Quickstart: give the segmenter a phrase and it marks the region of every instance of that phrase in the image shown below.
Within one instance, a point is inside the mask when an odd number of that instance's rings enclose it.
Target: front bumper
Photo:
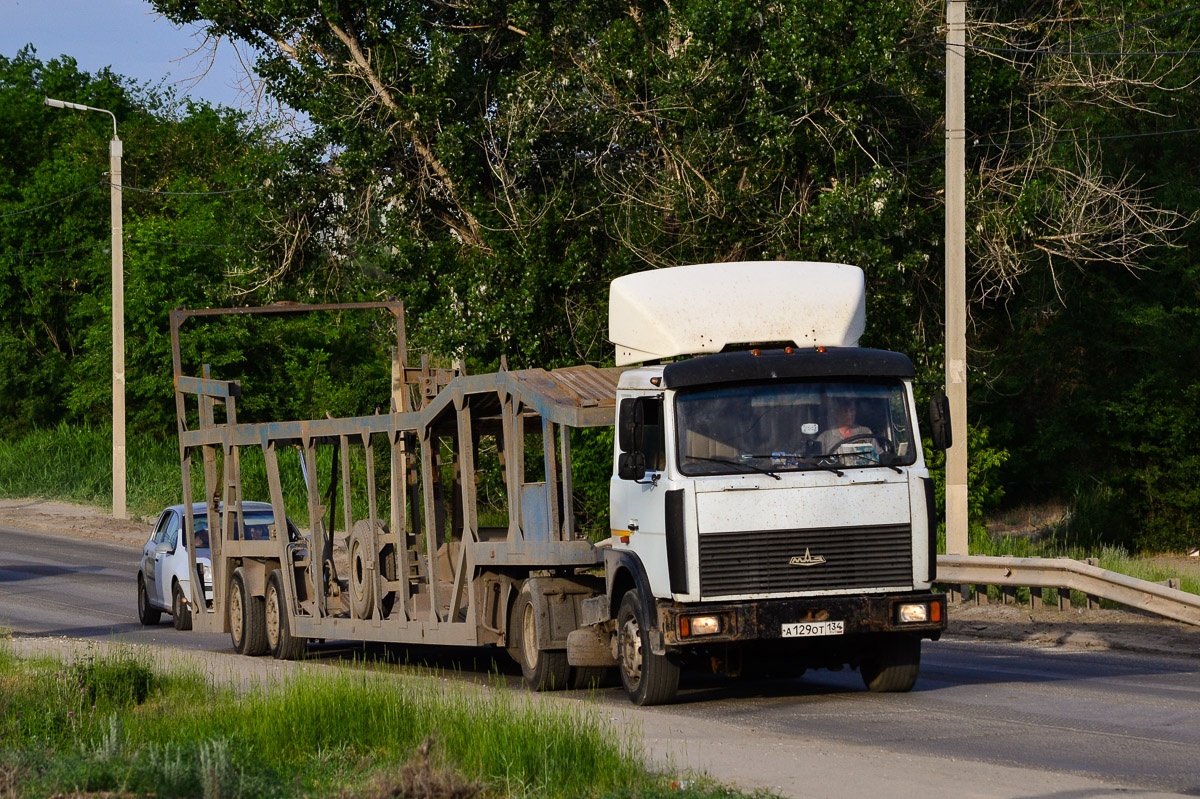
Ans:
[[[784,639],[784,626],[794,626],[803,623],[842,622],[842,635],[905,632],[936,641],[946,626],[945,595],[928,592],[844,597],[827,596],[768,600],[750,600],[737,602],[681,604],[667,601],[657,604],[658,624],[666,648],[678,648],[720,643]],[[928,612],[926,621],[900,621],[900,607],[907,605],[926,605]],[[716,616],[720,620],[718,632],[700,635],[694,634],[694,620]]]

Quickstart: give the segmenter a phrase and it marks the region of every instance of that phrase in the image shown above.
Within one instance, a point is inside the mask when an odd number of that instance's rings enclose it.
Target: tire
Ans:
[[[920,665],[921,639],[912,636],[901,634],[887,637],[881,640],[877,649],[864,659],[859,668],[866,686],[872,692],[906,692],[912,689],[917,679]]]
[[[139,574],[137,586],[137,594],[138,615],[140,623],[145,626],[151,626],[156,625],[160,622],[161,616],[161,611],[153,607],[150,603],[143,576]]]
[[[609,682],[610,676],[610,669],[603,667],[571,667],[571,687],[575,690],[589,690],[606,686]]]
[[[230,633],[234,649],[238,654],[256,656],[264,654],[267,650],[264,603],[263,598],[250,596],[246,588],[243,568],[239,567],[234,571],[230,584],[228,609]]]
[[[370,535],[371,523],[368,518],[355,523],[348,542],[348,556],[350,567],[350,595],[351,605],[355,618],[371,619],[375,608],[374,583],[368,566],[372,557],[370,551],[371,539]],[[390,543],[380,548],[377,560],[381,580],[396,580],[396,566],[395,549]],[[385,616],[389,614],[394,601],[394,592],[384,592],[380,605]],[[388,534],[388,527],[378,519],[375,524],[376,541]]]
[[[618,665],[622,682],[631,701],[640,706],[663,704],[672,702],[677,694],[680,674],[679,666],[665,656],[652,653],[649,641],[649,627],[643,604],[636,590],[629,590],[622,599],[618,615]]]
[[[293,637],[288,620],[289,610],[281,572],[275,569],[269,578],[264,601],[264,611],[266,634],[269,649],[273,657],[279,660],[293,660],[302,656],[307,648],[307,639]]]
[[[515,645],[509,649],[521,667],[526,685],[533,691],[561,690],[568,687],[571,669],[565,650],[538,650],[537,645],[537,613],[530,588],[525,583],[519,594],[510,619],[509,629],[513,634]]]
[[[192,618],[191,611],[186,602],[181,588],[178,582],[173,583],[172,598],[172,609],[173,625],[176,630],[185,631],[192,629]]]

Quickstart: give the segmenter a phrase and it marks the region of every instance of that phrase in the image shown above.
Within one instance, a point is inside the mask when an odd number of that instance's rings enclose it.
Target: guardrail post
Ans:
[[[984,585],[975,585],[975,599],[977,605],[985,605],[989,604],[988,590],[988,586]]]
[[[1056,589],[1058,602],[1058,610],[1064,612],[1071,609],[1071,593],[1069,588],[1060,587]]]
[[[1016,604],[1016,586],[1007,585],[1001,587],[1001,601],[1003,605]]]
[[[1030,597],[1030,609],[1041,609],[1043,605],[1043,597],[1042,593],[1043,589],[1040,587],[1029,587]]]

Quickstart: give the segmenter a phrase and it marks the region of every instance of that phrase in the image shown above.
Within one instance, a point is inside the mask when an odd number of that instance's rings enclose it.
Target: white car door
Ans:
[[[148,586],[148,593],[153,603],[164,608],[170,608],[171,574],[171,559],[178,539],[180,527],[180,516],[171,509],[164,514],[164,524],[161,537],[156,536],[156,547],[154,552],[153,575],[153,586]]]
[[[172,511],[168,510],[163,512],[156,524],[152,535],[143,547],[142,564],[141,568],[148,598],[153,606],[161,606],[158,587],[158,578],[159,570],[157,566],[163,556],[159,549],[161,543],[165,538]]]

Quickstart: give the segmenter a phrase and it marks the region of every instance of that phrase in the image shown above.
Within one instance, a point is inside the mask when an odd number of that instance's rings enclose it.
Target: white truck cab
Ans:
[[[618,658],[633,701],[647,669],[669,672],[644,691],[643,702],[668,701],[674,690],[670,672],[687,662],[706,662],[734,674],[767,663],[793,672],[816,666],[861,666],[869,688],[906,691],[916,679],[921,637],[937,638],[945,624],[944,600],[930,591],[937,566],[932,484],[921,449],[912,385],[914,366],[903,354],[857,347],[864,324],[865,299],[861,269],[840,264],[769,262],[688,266],[631,275],[612,282],[609,334],[616,347],[618,364],[643,363],[622,373],[617,390],[617,430],[610,493],[611,533],[605,555]],[[621,618],[622,593],[637,591],[644,619]],[[643,635],[640,645],[620,638]]]

